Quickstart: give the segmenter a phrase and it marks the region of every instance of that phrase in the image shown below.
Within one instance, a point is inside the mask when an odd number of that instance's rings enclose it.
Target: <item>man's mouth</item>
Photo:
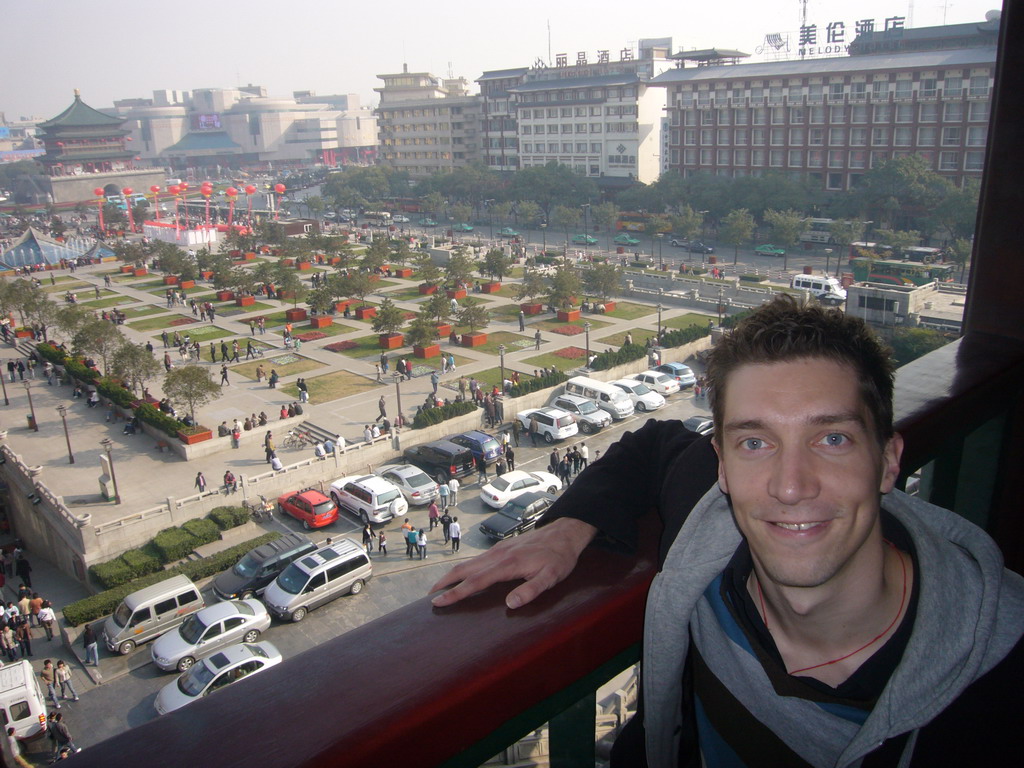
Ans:
[[[780,527],[786,530],[795,531],[805,531],[823,524],[820,522],[798,523],[791,523],[775,522],[771,524]]]

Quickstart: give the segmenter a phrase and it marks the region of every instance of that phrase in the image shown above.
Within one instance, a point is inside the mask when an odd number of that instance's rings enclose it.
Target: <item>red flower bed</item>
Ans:
[[[407,311],[403,313],[403,319],[406,320],[410,320],[416,317],[416,313],[415,313]]]
[[[296,334],[295,338],[299,339],[304,342],[309,342],[327,337],[327,334],[317,331],[310,331],[300,334]]]
[[[174,320],[169,323],[170,326],[181,326],[197,322],[196,319],[189,317],[181,317]]]
[[[325,346],[324,349],[336,352],[340,352],[358,347],[358,344],[354,341],[349,340],[347,341],[339,341]]]
[[[553,352],[553,355],[568,359],[578,359],[583,357],[586,355],[586,351],[580,347],[571,346]]]
[[[551,329],[551,332],[568,336],[577,335],[584,332],[584,330],[581,326],[573,325],[565,325],[557,328]]]

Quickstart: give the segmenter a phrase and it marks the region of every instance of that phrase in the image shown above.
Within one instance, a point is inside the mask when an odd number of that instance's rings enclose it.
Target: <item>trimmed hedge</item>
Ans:
[[[136,578],[150,574],[160,570],[164,566],[157,556],[143,548],[139,548],[126,551],[118,558],[123,561],[133,572],[132,578]],[[108,582],[105,586],[117,586]]]
[[[56,365],[64,365],[67,358],[66,353],[50,343],[42,342],[36,345],[36,349],[43,358]]]
[[[556,386],[566,381],[569,377],[564,373],[560,371],[556,371],[540,377],[523,379],[519,384],[512,386],[509,390],[509,397],[517,397],[543,389]]]
[[[104,587],[108,589],[125,584],[143,574],[133,572],[131,567],[121,556],[107,562],[91,566],[89,570],[94,580]]]
[[[220,538],[220,529],[214,522],[208,519],[194,519],[183,523],[181,527],[195,537],[200,542],[199,546],[213,542]]]
[[[225,530],[245,524],[249,519],[249,514],[247,510],[242,507],[234,506],[224,506],[214,508],[207,517],[221,530]]]
[[[181,559],[202,543],[198,538],[188,531],[180,527],[172,527],[160,531],[152,540],[152,544],[158,553],[161,560],[166,563]]]
[[[477,406],[474,401],[455,401],[440,407],[421,409],[416,415],[412,424],[413,429],[419,429],[436,424],[449,419],[469,413],[476,410]]]
[[[103,377],[96,381],[97,391],[106,398],[122,408],[131,409],[134,405],[136,399],[130,391],[126,389],[117,381],[109,378]]]
[[[225,550],[213,556],[182,564],[173,568],[146,576],[67,605],[62,612],[66,621],[69,626],[76,626],[93,621],[112,612],[125,597],[133,592],[179,574],[184,574],[194,581],[203,579],[230,568],[252,549],[280,537],[281,532],[271,532]]]
[[[711,329],[707,326],[687,326],[689,327],[663,332],[661,346],[666,347],[678,347],[709,335]]]
[[[642,345],[633,343],[631,344],[625,344],[617,350],[610,350],[598,354],[590,366],[593,371],[606,370],[647,356],[647,349]]]
[[[188,427],[184,423],[174,419],[160,411],[157,407],[149,403],[142,403],[136,408],[135,413],[140,420],[163,432],[171,437],[177,438],[179,431],[185,431]]]

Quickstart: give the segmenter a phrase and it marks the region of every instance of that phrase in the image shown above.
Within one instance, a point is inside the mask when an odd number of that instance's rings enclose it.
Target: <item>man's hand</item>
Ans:
[[[435,597],[432,602],[438,607],[451,605],[498,582],[525,579],[525,583],[510,592],[505,603],[511,610],[523,606],[564,579],[574,568],[580,554],[596,535],[597,529],[589,524],[570,518],[561,518],[524,536],[500,541],[491,550],[455,567],[431,588],[431,594],[454,584],[458,585]]]

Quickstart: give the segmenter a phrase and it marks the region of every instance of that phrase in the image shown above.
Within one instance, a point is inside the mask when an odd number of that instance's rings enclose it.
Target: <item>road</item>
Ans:
[[[424,596],[430,587],[457,560],[443,545],[439,528],[431,535],[427,561],[409,560],[404,555],[399,520],[386,525],[390,552],[386,558],[374,553],[375,576],[359,595],[342,597],[314,611],[300,624],[274,623],[262,638],[275,644],[287,659]],[[149,660],[151,643],[136,650],[129,666],[134,668],[126,675],[97,687],[79,686],[82,701],[65,704],[63,711],[78,745],[86,748],[156,717],[153,700],[161,687],[175,680],[175,674],[160,672]],[[494,511],[478,500],[479,486],[475,480],[460,489],[460,502],[455,513],[463,524],[462,551],[457,559],[465,559],[487,549],[490,545],[477,526]],[[627,430],[639,428],[649,416],[637,414],[585,438],[592,460]],[[670,397],[667,405],[656,414],[657,418],[686,418],[693,415],[708,413],[705,400],[695,404],[691,390]],[[544,443],[533,449],[526,439],[517,450],[517,469],[545,470],[551,447]],[[349,536],[359,541],[360,525],[352,518],[343,516],[338,522],[319,532],[323,536]],[[415,525],[428,528],[426,507],[412,508],[409,515]],[[289,518],[277,522],[289,530],[301,530],[300,524]],[[84,682],[84,676],[79,670],[75,679]],[[567,448],[574,440],[560,443]]]

